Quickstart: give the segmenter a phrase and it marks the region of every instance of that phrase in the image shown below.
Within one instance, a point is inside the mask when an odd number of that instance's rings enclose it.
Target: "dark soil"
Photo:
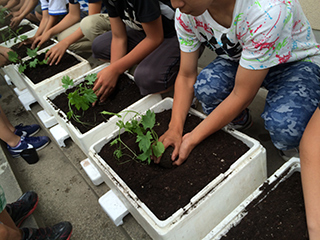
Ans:
[[[265,184],[263,193],[256,199],[249,204],[246,209],[248,213],[236,227],[234,227],[228,232],[226,237],[220,238],[225,240],[252,239],[262,239],[266,240],[273,239],[300,239],[298,240],[308,239],[306,219],[300,172],[295,172],[292,176],[278,185],[275,190],[270,192],[270,190],[275,184],[270,185]],[[265,199],[263,199],[269,191],[270,193]]]
[[[228,133],[220,130],[206,139],[193,150],[188,158],[181,166],[168,169],[153,163],[149,165],[139,163],[129,158],[124,158],[122,164],[112,156],[116,146],[111,146],[107,144],[102,148],[99,154],[121,178],[138,197],[160,220],[165,220],[173,214],[179,209],[187,205],[194,196],[220,174],[226,172],[233,163],[250,149],[245,144]],[[167,129],[170,120],[171,110],[167,110],[156,114],[156,120],[160,125],[153,127],[160,137]],[[184,130],[184,133],[190,132],[201,122],[200,118],[193,115],[188,115]],[[139,152],[137,144],[135,142],[135,136],[125,133],[121,135],[121,139],[136,152]],[[170,153],[165,152],[170,159]]]
[[[34,68],[27,67],[24,73],[34,84],[36,84],[59,73],[64,71],[71,67],[76,65],[77,64],[81,62],[72,55],[67,53],[65,53],[61,59],[61,60],[58,65],[53,64],[55,65],[50,66],[46,64],[42,65],[38,65]],[[41,54],[36,57],[41,61],[45,58],[45,53],[41,53]],[[30,60],[26,61],[29,62]]]
[[[10,28],[7,28],[0,31],[1,40],[0,38],[0,43],[2,43],[15,37],[9,29]],[[22,35],[22,34],[32,30],[34,28],[29,25],[22,25],[17,28],[20,29],[18,33],[18,35]],[[7,38],[11,37],[10,38],[10,39]]]
[[[114,91],[105,102],[101,103],[97,103],[94,107],[91,107],[83,113],[81,110],[79,111],[73,107],[73,111],[78,115],[82,117],[79,119],[87,125],[79,123],[72,119],[70,119],[71,123],[77,128],[78,128],[81,133],[85,133],[101,123],[106,121],[113,116],[109,115],[105,115],[99,114],[103,111],[107,111],[117,113],[126,108],[137,101],[144,96],[141,96],[138,88],[136,84],[126,75],[122,74],[119,78],[117,85]],[[60,109],[66,114],[69,110],[67,94],[74,91],[74,88],[70,88],[66,92],[59,95],[54,99],[52,101],[58,109]]]
[[[25,44],[21,45],[21,43],[18,43],[14,45],[11,48],[12,50],[16,52],[21,59],[25,58],[26,56],[27,58],[27,48],[31,48],[31,44],[23,45]],[[39,49],[40,50],[49,46],[55,43],[54,41],[50,40],[49,40],[44,43],[43,43]]]
[[[13,16],[11,15],[9,16],[8,16],[4,18],[4,22],[2,23],[0,23],[0,28],[7,26],[9,26],[11,22],[11,20]]]

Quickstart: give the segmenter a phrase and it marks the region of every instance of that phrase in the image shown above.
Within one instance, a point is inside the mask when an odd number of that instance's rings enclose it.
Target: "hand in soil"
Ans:
[[[97,75],[97,80],[95,81],[95,85],[93,89],[93,90],[102,103],[103,102],[106,100],[106,99],[112,92],[116,85],[119,75],[114,71],[112,71],[111,65],[101,70]],[[93,105],[94,106],[96,103],[93,104]]]
[[[174,149],[172,146],[168,146],[170,147],[166,148],[165,152],[163,154],[159,163],[159,167],[160,165],[161,167],[169,169],[175,167],[175,165],[173,165],[174,161],[173,162],[171,158],[172,154],[172,153]]]

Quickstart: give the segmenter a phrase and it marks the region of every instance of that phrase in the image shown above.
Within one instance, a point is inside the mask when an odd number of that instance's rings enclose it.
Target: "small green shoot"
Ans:
[[[97,74],[90,74],[85,77],[86,83],[80,83],[80,84],[76,86],[76,89],[68,94],[68,99],[69,111],[67,114],[68,119],[69,119],[73,118],[74,120],[83,124],[85,124],[86,123],[81,122],[80,118],[81,116],[75,114],[73,110],[72,111],[72,106],[73,106],[78,110],[86,111],[96,100],[97,102],[97,97],[93,90],[92,89],[94,83],[97,78]],[[74,85],[74,81],[68,76],[64,76],[61,81],[63,85],[62,86],[66,89],[70,88],[69,87]]]
[[[157,157],[161,156],[165,150],[163,143],[158,141],[158,136],[153,128],[156,122],[155,115],[153,111],[149,110],[143,115],[135,111],[131,110],[127,110],[117,114],[104,111],[100,113],[102,114],[115,115],[122,119],[115,124],[119,127],[119,132],[118,137],[113,140],[110,144],[111,146],[117,144],[118,144],[118,148],[114,151],[114,155],[116,159],[120,160],[123,155],[123,147],[129,150],[132,154],[131,158],[140,160],[142,162],[146,161],[149,165],[151,162],[151,156],[153,155]],[[139,149],[141,153],[138,155],[124,143],[121,139],[121,129],[124,129],[125,131],[136,135],[136,142],[138,143]],[[124,122],[125,117],[130,113],[134,113],[134,115],[130,121]]]

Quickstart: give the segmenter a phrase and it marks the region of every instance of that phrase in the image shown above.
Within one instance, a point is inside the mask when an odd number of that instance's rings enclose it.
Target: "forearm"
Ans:
[[[64,17],[62,21],[61,21],[57,24],[49,29],[50,37],[52,37],[60,33],[70,27],[76,23],[80,20],[80,16],[72,16],[68,14],[68,15]]]
[[[17,5],[18,5],[19,1],[17,0],[9,0],[5,6],[3,7],[10,10],[11,9]]]
[[[38,1],[33,0],[29,0],[27,1],[26,1],[22,8],[19,11],[20,14],[19,14],[21,18],[23,18],[29,14],[36,6],[38,2]]]
[[[159,46],[159,44],[151,39],[147,37],[146,37],[132,50],[128,53],[126,54],[127,50],[127,46],[124,46],[124,41],[121,43],[122,47],[121,51],[118,49],[112,46],[111,59],[111,64],[117,65],[116,66],[116,68],[119,69],[119,72],[123,72],[132,67],[140,62]],[[116,41],[113,41],[114,44],[116,44]],[[117,54],[116,51],[120,51]],[[115,57],[112,55],[116,55]],[[123,57],[120,56],[122,55]]]
[[[67,37],[60,41],[61,42],[66,43],[68,47],[72,44],[76,42],[82,38],[84,36],[82,32],[80,26],[76,31]]]
[[[172,110],[172,114],[171,119],[169,125],[169,129],[174,129],[172,130],[176,131],[182,136],[184,124],[186,119],[187,114],[189,110],[194,96],[194,92],[193,85],[195,82],[197,77],[196,73],[196,71],[194,75],[183,76],[180,74],[177,76],[174,88],[175,89],[174,94],[174,98]]]
[[[53,27],[55,26],[58,21],[58,16],[49,15],[48,20],[46,24],[42,33],[42,34],[48,31]]]
[[[303,190],[306,212],[308,228],[310,240],[320,239],[320,207],[319,203],[320,195],[320,176],[319,172],[320,166],[320,149],[319,145],[320,141],[320,110],[317,109],[308,124],[306,128],[300,143],[300,152],[301,174]]]

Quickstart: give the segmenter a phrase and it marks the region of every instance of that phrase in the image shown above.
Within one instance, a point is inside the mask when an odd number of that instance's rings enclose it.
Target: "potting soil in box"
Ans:
[[[12,31],[14,31],[18,29],[20,29],[18,33],[18,35],[23,35],[25,33],[34,29],[31,25],[27,24],[26,24],[19,26],[17,29],[13,30],[10,31],[9,28],[4,28],[4,29],[0,31],[0,37],[1,35],[0,43],[5,43],[3,42],[10,40],[8,39],[10,36],[10,39],[14,39],[15,37],[16,36],[12,35]]]
[[[239,239],[300,239],[298,240],[308,239],[306,217],[301,181],[300,168],[299,159],[293,159],[285,164],[260,187],[243,203],[212,232],[218,234],[210,239],[232,240]]]
[[[18,43],[12,46],[11,45],[11,49],[16,52],[21,59],[22,59],[28,56],[27,53],[27,48],[31,49],[31,44],[25,45],[26,44],[20,45],[22,44]],[[56,43],[56,42],[50,39],[42,44],[38,50],[40,50],[39,51]]]
[[[153,239],[200,239],[204,237],[257,187],[266,179],[266,158],[265,149],[256,141],[237,131],[221,130],[209,137],[195,148],[188,159],[180,167],[164,168],[153,163],[149,165],[143,164],[138,164],[134,160],[124,159],[120,161],[114,159],[113,152],[115,148],[110,146],[110,142],[118,135],[119,130],[115,130],[110,135],[95,144],[89,151],[90,158],[99,170],[105,182],[123,202],[130,212]],[[149,109],[156,113],[157,123],[155,129],[159,137],[167,129],[170,118],[172,103],[172,98],[166,98]],[[205,116],[197,111],[191,109],[185,125],[185,133],[191,131]],[[120,135],[123,142],[131,146],[138,153],[135,143],[135,139],[125,133]]]

